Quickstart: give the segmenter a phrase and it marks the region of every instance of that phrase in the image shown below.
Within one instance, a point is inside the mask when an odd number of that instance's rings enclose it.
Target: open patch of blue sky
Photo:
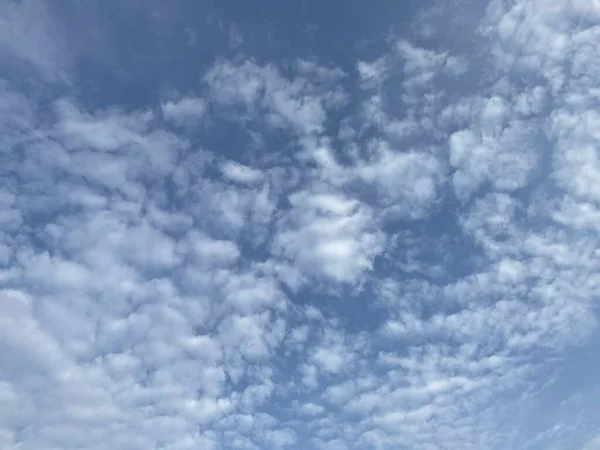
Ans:
[[[600,250],[600,3],[596,0],[436,0],[417,2],[140,1],[6,0],[0,4],[0,448],[18,450],[111,449],[294,450],[503,449],[600,450],[599,328]]]

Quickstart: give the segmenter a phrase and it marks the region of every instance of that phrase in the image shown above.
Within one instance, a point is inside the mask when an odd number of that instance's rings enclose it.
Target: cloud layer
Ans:
[[[133,89],[118,102],[118,81],[129,78],[125,71],[83,81],[85,58],[62,39],[49,40],[46,35],[71,33],[60,12],[44,2],[10,2],[0,8],[0,23],[11,24],[0,36],[0,99],[0,447],[10,449],[433,449],[595,449],[598,443],[598,301],[600,290],[600,114],[599,63],[600,3],[593,1],[491,0],[478,16],[444,2],[409,14],[415,21],[410,33],[393,33],[379,50],[338,61],[300,51],[282,58],[252,50],[253,35],[240,25],[218,25],[237,37],[228,54],[205,60],[192,81],[176,80],[138,101]],[[187,64],[183,48],[208,46],[191,27],[177,40],[174,17],[157,7],[142,20],[162,21],[167,50],[183,54],[177,64]],[[129,5],[119,20],[128,24]]]

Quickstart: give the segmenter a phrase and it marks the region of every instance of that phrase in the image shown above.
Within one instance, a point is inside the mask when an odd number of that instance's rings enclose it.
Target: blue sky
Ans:
[[[600,450],[599,328],[600,260],[600,4],[597,0],[310,1],[82,1],[7,0],[0,5],[0,448],[25,450],[78,449],[334,450],[465,449]]]

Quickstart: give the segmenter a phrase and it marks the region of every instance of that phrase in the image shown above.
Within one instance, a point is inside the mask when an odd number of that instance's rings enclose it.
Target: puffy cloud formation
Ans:
[[[369,48],[364,30],[308,5],[293,18],[269,1],[266,26],[249,10],[235,20],[225,10],[188,11],[181,4],[124,2],[119,9],[37,1],[8,2],[0,6],[0,298],[0,447],[7,449],[380,449],[599,449],[598,300],[600,293],[600,46],[600,2],[588,0],[538,0],[439,2],[425,9],[401,11],[412,22]],[[364,24],[377,20],[362,6]],[[339,30],[323,27],[338,19]],[[210,52],[222,39],[224,51]]]

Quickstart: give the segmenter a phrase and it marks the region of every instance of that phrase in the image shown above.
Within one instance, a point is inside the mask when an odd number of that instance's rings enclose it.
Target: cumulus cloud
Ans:
[[[342,282],[354,282],[372,267],[374,258],[383,250],[383,237],[379,231],[372,226],[373,218],[369,208],[358,201],[338,194],[301,191],[290,195],[291,211],[280,220],[278,233],[273,237],[272,252],[291,263],[293,267],[305,274],[319,278],[323,276]]]
[[[167,120],[177,125],[198,125],[205,114],[208,106],[206,101],[199,98],[189,97],[185,97],[176,101],[168,101],[162,104],[161,107],[163,115]]]
[[[345,98],[343,92],[336,89],[329,89],[339,76],[336,71],[330,72],[318,66],[311,67],[309,62],[303,61],[299,63],[299,75],[291,79],[284,77],[274,65],[270,64],[262,66],[251,60],[235,66],[230,61],[219,60],[209,71],[204,78],[212,98],[217,104],[240,108],[246,118],[255,120],[261,117],[268,126],[275,129],[289,128],[302,135],[322,132],[326,118],[326,109],[338,106]]]
[[[251,184],[263,179],[263,175],[260,170],[253,169],[245,165],[228,160],[222,164],[221,169],[223,176],[230,181],[246,184]]]

